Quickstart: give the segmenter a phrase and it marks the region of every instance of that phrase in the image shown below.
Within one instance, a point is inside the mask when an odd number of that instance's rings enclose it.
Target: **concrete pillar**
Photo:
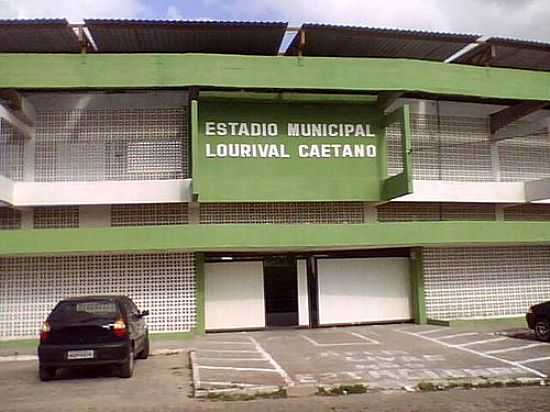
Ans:
[[[111,227],[111,205],[94,205],[92,206],[80,206],[79,211],[79,227],[86,228],[92,228]]]

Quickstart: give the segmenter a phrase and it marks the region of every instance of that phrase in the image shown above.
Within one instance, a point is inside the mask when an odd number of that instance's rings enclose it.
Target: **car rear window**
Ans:
[[[83,319],[100,317],[101,318],[110,318],[119,316],[120,312],[117,303],[111,300],[83,300],[81,301],[64,301],[58,304],[51,314],[49,319],[65,319],[70,318]]]

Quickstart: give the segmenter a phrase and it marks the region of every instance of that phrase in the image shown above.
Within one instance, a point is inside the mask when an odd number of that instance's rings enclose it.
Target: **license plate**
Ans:
[[[71,360],[78,359],[93,359],[94,357],[94,351],[92,350],[77,350],[73,351],[68,351],[67,354],[67,359]]]

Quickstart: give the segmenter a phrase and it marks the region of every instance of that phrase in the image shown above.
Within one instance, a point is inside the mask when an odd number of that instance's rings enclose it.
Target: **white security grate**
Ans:
[[[188,224],[188,203],[168,203],[166,204],[148,204],[126,205],[113,205],[111,208],[111,226],[132,226],[155,225]]]
[[[182,108],[172,109],[71,111],[63,112],[40,112],[37,129],[35,173],[37,181],[80,181],[174,179],[188,177],[189,170],[187,149],[189,144],[187,131],[186,110]]]
[[[378,213],[378,221],[383,222],[427,221],[458,221],[462,220],[471,221],[494,221],[496,218],[494,204],[480,203],[449,203],[417,202],[390,202],[377,207]]]
[[[519,137],[502,141],[498,145],[501,172],[503,181],[523,181],[532,180],[550,177],[550,139],[547,134]]]
[[[196,291],[194,255],[185,253],[169,254],[158,254],[104,255],[90,256],[24,257],[0,257],[0,337],[36,336],[41,323],[59,300],[71,296],[107,294],[124,294],[130,296],[136,303],[140,309],[148,309],[152,314],[146,319],[151,331],[188,331],[196,325]]]
[[[550,247],[531,247],[427,248],[423,251],[426,305],[428,318],[447,320],[467,318],[505,317],[525,314],[530,305],[547,300],[550,296]]]
[[[58,228],[79,228],[79,207],[75,207],[38,207],[33,209],[33,225],[35,229]]]
[[[19,229],[21,228],[21,212],[12,208],[4,207],[0,207],[0,230],[4,230]]]
[[[301,202],[279,203],[274,202],[270,203],[200,203],[200,223],[264,223],[283,224],[312,223],[364,223],[363,202]]]
[[[411,119],[413,166],[413,178],[421,180],[481,181],[490,181],[495,180],[492,169],[488,122],[487,118],[443,116],[438,117],[434,115],[412,114]],[[402,168],[400,140],[397,127],[390,127],[386,137],[388,156],[388,175],[398,174]]]
[[[504,209],[504,219],[512,221],[546,221],[550,220],[550,205],[544,204],[527,204],[523,205],[509,207]]]
[[[0,174],[13,180],[18,181],[23,180],[24,162],[24,143],[25,139],[19,132],[3,119],[0,119]]]

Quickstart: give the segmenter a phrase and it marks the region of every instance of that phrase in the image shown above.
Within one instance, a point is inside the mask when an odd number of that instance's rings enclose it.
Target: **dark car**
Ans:
[[[120,377],[129,378],[134,374],[134,358],[146,359],[149,354],[149,341],[148,332],[144,317],[148,315],[148,311],[140,312],[132,300],[125,296],[85,296],[62,300],[57,304],[43,324],[40,334],[40,343],[38,348],[39,366],[39,376],[42,381],[51,380],[59,368],[78,367],[93,365],[118,365]]]
[[[526,316],[527,323],[530,329],[534,329],[536,335],[539,340],[546,342],[550,342],[550,300],[530,307]]]

